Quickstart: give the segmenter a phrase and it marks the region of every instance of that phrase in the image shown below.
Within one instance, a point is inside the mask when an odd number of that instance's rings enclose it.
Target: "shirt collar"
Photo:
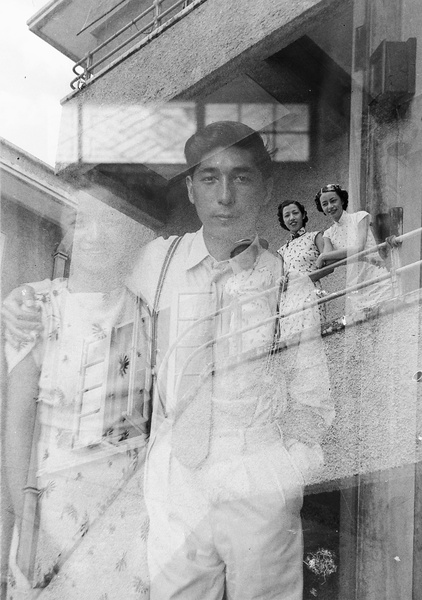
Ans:
[[[187,259],[186,266],[187,270],[188,270],[196,266],[200,263],[210,255],[204,241],[203,232],[203,226],[199,231],[197,231],[193,239],[189,252]]]
[[[201,229],[197,231],[193,239],[187,259],[186,264],[186,269],[188,270],[198,265],[208,257],[213,260],[205,244],[203,233],[203,226]],[[243,252],[252,252],[251,248],[254,246],[258,246],[258,256],[264,251],[260,244],[258,235],[256,234],[252,244]],[[243,270],[238,264],[236,257],[223,262],[227,262],[231,267],[234,273],[238,273]]]

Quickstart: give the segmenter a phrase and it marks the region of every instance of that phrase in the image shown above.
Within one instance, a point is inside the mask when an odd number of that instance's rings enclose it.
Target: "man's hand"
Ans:
[[[4,301],[1,311],[5,327],[5,338],[14,348],[18,348],[22,342],[35,340],[42,328],[40,311],[35,302],[35,290],[27,284],[14,289],[7,297]]]

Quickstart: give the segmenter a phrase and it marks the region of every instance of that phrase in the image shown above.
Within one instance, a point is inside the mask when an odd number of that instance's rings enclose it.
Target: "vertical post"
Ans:
[[[91,66],[93,63],[93,54],[91,53],[89,53],[86,60],[85,73],[84,72],[85,80],[88,80],[91,75],[91,71],[90,73]]]
[[[33,588],[36,583],[37,575],[35,565],[36,560],[40,520],[39,507],[39,491],[37,487],[37,475],[39,428],[39,424],[35,415],[35,421],[30,461],[28,468],[28,473],[27,484],[23,490],[24,496],[23,510],[19,535],[19,543],[16,555],[16,562],[21,571],[30,583]]]
[[[79,78],[77,82],[77,87],[78,89],[82,89],[92,74],[91,71],[91,66],[93,62],[93,54],[89,53],[86,58],[85,63],[84,69],[83,73],[79,75]]]
[[[68,255],[64,252],[59,249],[53,254],[54,263],[53,268],[53,279],[60,278],[65,278],[65,271],[66,263],[68,259]]]
[[[67,276],[66,271],[67,262],[69,258],[73,240],[73,230],[71,229],[66,233],[53,255],[53,270],[52,279],[63,278]]]
[[[160,14],[161,0],[155,0],[153,1],[154,9],[154,29],[159,27],[160,25]]]
[[[391,251],[391,273],[393,292],[393,297],[401,296],[403,292],[403,287],[401,278],[397,276],[397,270],[401,265],[400,252],[400,248],[394,247]],[[403,234],[403,207],[393,207],[389,210],[390,220],[390,235],[399,236]]]

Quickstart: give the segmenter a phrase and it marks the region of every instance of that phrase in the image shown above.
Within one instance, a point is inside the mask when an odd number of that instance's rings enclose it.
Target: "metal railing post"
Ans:
[[[158,28],[160,25],[160,16],[161,0],[155,0],[153,1],[154,9],[154,28]]]
[[[70,83],[72,89],[81,89],[92,76],[92,72],[111,58],[115,56],[132,42],[138,39],[142,39],[142,34],[145,34],[144,39],[153,32],[167,23],[174,22],[174,18],[178,16],[182,17],[183,11],[190,6],[194,7],[194,0],[174,0],[167,8],[163,9],[163,0],[151,0],[150,4],[143,12],[127,23],[116,32],[97,46],[76,63],[72,69],[76,76]],[[122,35],[133,26],[138,30],[132,35],[107,52],[96,60],[94,60],[94,55],[96,54]],[[151,20],[139,29],[137,24],[148,15],[151,15]],[[78,72],[78,67],[83,68],[83,73]],[[201,3],[206,0],[195,0],[195,2]],[[177,14],[172,14],[175,10]]]
[[[85,68],[86,79],[87,79],[91,76],[90,69],[93,62],[93,53],[89,53],[87,56]]]

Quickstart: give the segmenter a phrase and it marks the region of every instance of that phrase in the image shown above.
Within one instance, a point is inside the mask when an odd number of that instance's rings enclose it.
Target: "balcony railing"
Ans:
[[[169,0],[153,0],[150,6],[92,50],[76,63],[72,69],[76,76],[70,83],[71,89],[82,89],[100,67],[104,66],[128,48],[129,44],[137,43],[154,37],[206,0],[175,0],[169,4]],[[130,28],[136,29],[134,33],[130,35]],[[118,45],[111,47],[114,42]]]
[[[321,269],[312,274],[324,275],[331,273],[333,269],[360,260],[366,256],[387,248],[391,251],[391,267],[389,272],[374,278],[344,288],[311,302],[307,302],[301,307],[277,314],[253,324],[222,335],[208,341],[197,347],[188,355],[178,376],[175,389],[179,389],[183,375],[198,354],[203,353],[207,348],[241,335],[258,327],[301,313],[305,310],[316,308],[321,304],[325,304],[356,291],[372,286],[382,281],[390,279],[392,284],[392,301],[400,299],[402,295],[401,275],[418,268],[422,267],[422,259],[400,267],[399,248],[402,242],[422,234],[422,227],[394,238],[397,245],[392,247],[386,242],[377,245],[350,256]],[[189,326],[182,333],[166,352],[161,365],[158,380],[162,379],[161,374],[167,366],[170,358],[180,347],[183,339],[188,337],[196,329],[207,322],[226,312],[233,310],[232,304],[219,309],[196,320]],[[283,349],[291,340],[276,339],[268,345],[244,352],[241,352],[232,358],[224,357],[224,363],[221,367],[226,368],[232,364],[261,356],[273,354]],[[279,292],[280,286],[278,282],[275,287],[263,291],[255,295],[254,299],[271,295]],[[218,365],[214,362],[207,365],[203,372],[195,374],[202,378],[206,377],[216,369]],[[251,301],[250,297],[243,299],[238,299],[236,308],[240,311],[242,305]],[[322,324],[322,333],[324,333],[324,324]],[[320,332],[314,332],[319,338]],[[343,316],[343,328],[345,324]]]

